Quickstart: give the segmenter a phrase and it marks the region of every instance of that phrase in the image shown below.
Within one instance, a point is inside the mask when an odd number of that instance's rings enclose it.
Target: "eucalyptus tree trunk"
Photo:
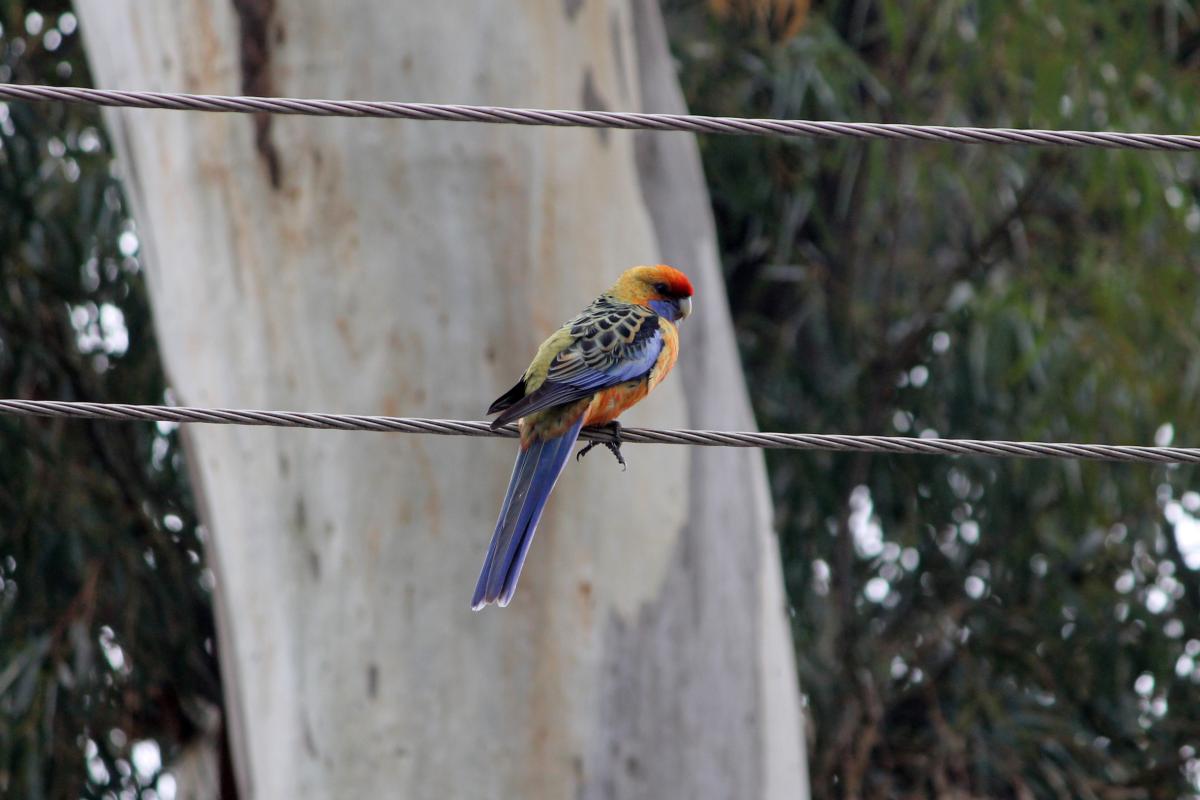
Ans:
[[[797,688],[762,459],[756,451],[629,445],[625,474],[602,451],[567,469],[546,512],[512,607],[472,613],[469,599],[512,465],[512,441],[199,426],[189,432],[189,453],[210,535],[232,747],[242,797],[804,797],[807,792]],[[690,274],[699,289],[676,374],[625,419],[634,424],[744,428],[752,423],[723,294],[706,196],[694,141],[681,135],[437,123],[112,110],[108,118],[137,220],[162,352],[177,399],[188,404],[474,418],[516,378],[542,338],[631,265],[668,260]],[[680,106],[658,10],[649,0],[404,3],[368,0],[349,7],[320,0],[77,0],[97,82],[111,88],[620,109]]]

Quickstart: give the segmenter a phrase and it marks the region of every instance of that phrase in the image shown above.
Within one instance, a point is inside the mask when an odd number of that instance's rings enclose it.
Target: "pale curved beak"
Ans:
[[[691,296],[678,299],[677,306],[679,310],[679,318],[683,319],[691,315],[693,306]]]

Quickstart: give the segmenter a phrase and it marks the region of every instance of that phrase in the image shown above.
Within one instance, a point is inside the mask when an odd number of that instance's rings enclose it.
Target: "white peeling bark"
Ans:
[[[546,512],[512,607],[472,614],[468,601],[511,467],[512,442],[212,427],[190,430],[192,469],[212,535],[209,558],[217,573],[222,660],[239,784],[245,797],[804,797],[806,792],[797,695],[761,457],[757,453],[630,445],[627,474],[601,452],[567,469]],[[174,389],[189,404],[474,418],[517,377],[541,339],[631,265],[670,258],[698,283],[697,314],[685,323],[678,372],[626,419],[635,424],[745,426],[750,419],[728,319],[695,147],[688,137],[640,139],[627,132],[281,117],[114,111],[108,115],[140,231],[159,338]],[[655,8],[639,0],[486,3],[365,0],[350,7],[321,0],[78,1],[96,81],[111,88],[569,107],[637,108],[675,86]],[[672,201],[677,181],[690,197]]]

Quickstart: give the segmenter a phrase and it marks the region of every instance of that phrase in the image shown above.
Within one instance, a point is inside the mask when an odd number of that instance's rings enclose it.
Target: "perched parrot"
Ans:
[[[678,354],[677,322],[691,314],[693,288],[685,274],[667,265],[634,267],[624,272],[614,285],[552,335],[539,348],[530,366],[514,387],[492,403],[487,413],[500,413],[490,424],[493,429],[519,418],[520,448],[471,604],[475,611],[493,602],[502,607],[509,604],[545,504],[584,426],[610,426],[616,441],[605,443],[623,466],[617,416],[646,396],[673,368]],[[580,458],[598,443],[594,441],[578,453]]]

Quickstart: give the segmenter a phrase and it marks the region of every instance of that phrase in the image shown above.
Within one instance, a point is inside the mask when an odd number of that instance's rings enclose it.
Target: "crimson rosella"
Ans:
[[[510,602],[543,509],[583,426],[610,426],[616,442],[606,444],[621,463],[618,415],[645,397],[673,368],[678,354],[678,332],[675,323],[691,313],[693,288],[685,274],[669,266],[636,266],[624,272],[615,284],[578,315],[566,323],[540,346],[534,359],[517,384],[493,403],[487,413],[500,413],[490,425],[493,429],[519,418],[520,449],[471,604],[477,610],[492,602],[504,607]],[[595,441],[579,453],[590,451]]]

